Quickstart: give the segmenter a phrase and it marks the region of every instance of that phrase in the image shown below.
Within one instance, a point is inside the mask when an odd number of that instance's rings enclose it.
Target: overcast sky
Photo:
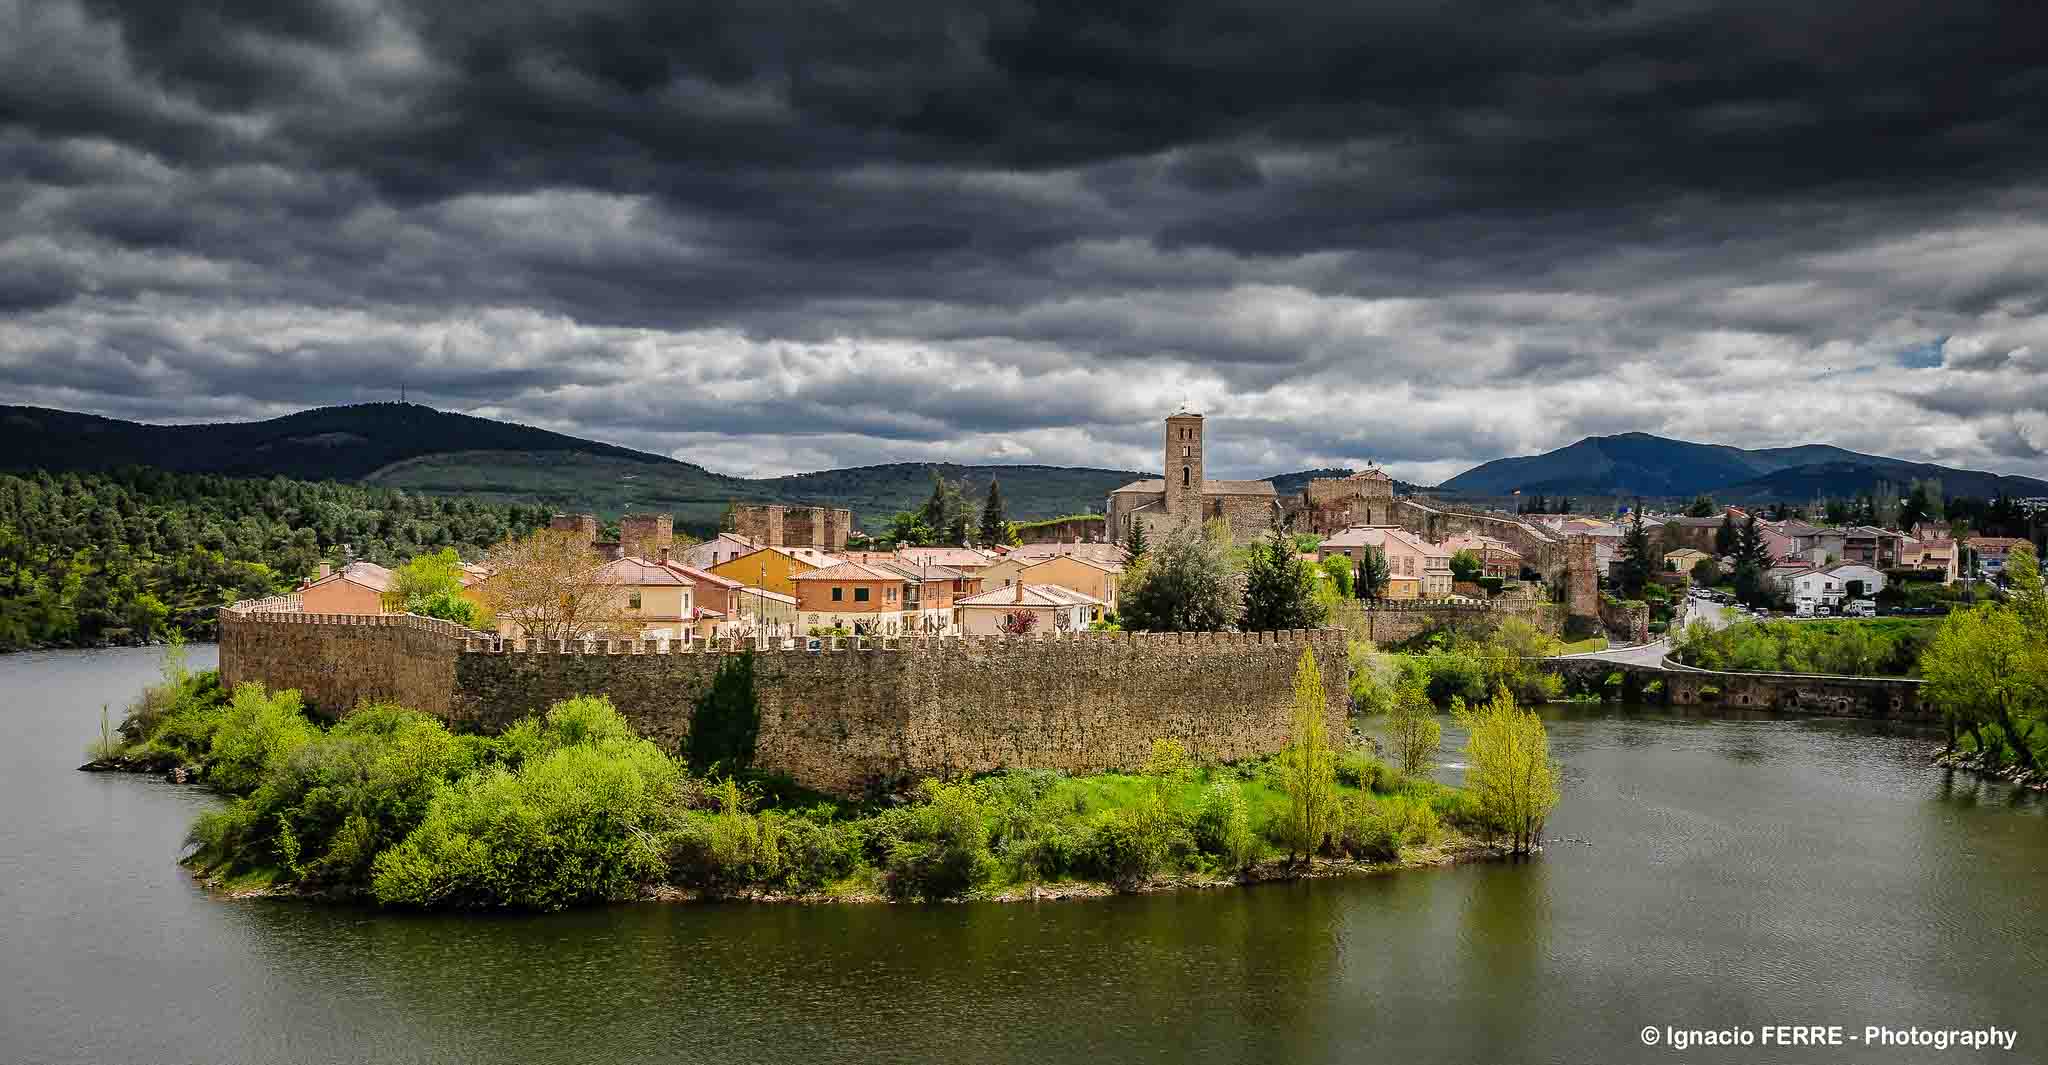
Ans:
[[[1398,476],[1430,483],[1482,461],[1628,429],[1752,447],[1810,442],[2013,473],[2048,473],[2048,17],[2039,3],[1913,0],[1210,3],[596,2],[429,4],[386,0],[0,1],[0,399],[154,421],[240,419],[397,396],[657,451],[742,475],[923,459],[1158,468],[1159,419],[1184,399],[1209,413],[1212,476],[1248,476],[1377,459]]]

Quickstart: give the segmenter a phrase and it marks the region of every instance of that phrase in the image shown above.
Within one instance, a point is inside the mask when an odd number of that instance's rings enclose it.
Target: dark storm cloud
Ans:
[[[2040,364],[2048,248],[2039,189],[2048,149],[2048,21],[2032,4],[1663,0],[1640,2],[1256,3],[692,4],[582,0],[463,7],[387,0],[0,1],[0,61],[0,381],[13,399],[159,417],[206,417],[380,396],[398,378],[430,400],[756,469],[901,456],[1150,463],[1157,414],[1191,397],[1243,432],[1218,439],[1219,472],[1246,474],[1376,457],[1427,474],[1608,429],[1642,429],[1754,445],[1833,437],[1866,449],[2013,464],[2038,457],[2039,388],[2005,386]],[[1781,411],[1801,386],[1842,396]]]

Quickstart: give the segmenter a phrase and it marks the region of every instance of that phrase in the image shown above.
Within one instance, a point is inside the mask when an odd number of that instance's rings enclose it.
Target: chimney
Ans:
[[[659,562],[665,566],[670,563],[671,547],[667,545],[659,546]]]
[[[1019,579],[1014,585],[1013,602],[1021,605],[1023,599],[1024,583]]]
[[[324,579],[332,574],[332,564],[323,560],[318,567],[318,579]]]

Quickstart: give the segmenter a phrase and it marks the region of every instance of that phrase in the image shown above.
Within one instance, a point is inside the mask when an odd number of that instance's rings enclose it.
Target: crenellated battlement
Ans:
[[[673,750],[686,742],[696,702],[739,654],[750,652],[760,720],[757,763],[822,789],[851,793],[879,781],[1025,767],[1088,771],[1141,766],[1157,738],[1176,738],[1200,757],[1233,761],[1283,749],[1292,725],[1294,672],[1303,650],[1311,650],[1322,671],[1331,728],[1341,728],[1348,701],[1348,636],[1342,629],[1212,633],[1081,632],[1006,636],[831,637],[763,648],[751,641],[505,640],[442,620],[408,615],[335,615],[268,609],[260,600],[222,611],[222,679],[298,689],[318,712],[340,715],[365,702],[394,702],[435,714],[459,726],[494,732],[572,695],[606,695],[644,735]]]
[[[807,639],[761,641],[743,638],[704,640],[665,640],[599,639],[579,640],[497,639],[457,628],[467,635],[461,650],[470,654],[681,655],[751,652],[758,654],[812,655],[852,651],[969,653],[1045,645],[1084,646],[1187,646],[1207,648],[1314,645],[1343,629],[1287,630],[1260,632],[1195,632],[1185,633],[1107,632],[1046,633],[1026,635],[895,636],[881,637],[838,636],[817,638],[814,648]]]

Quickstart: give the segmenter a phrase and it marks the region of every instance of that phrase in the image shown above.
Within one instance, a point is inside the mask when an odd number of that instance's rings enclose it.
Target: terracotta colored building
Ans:
[[[321,576],[301,587],[299,594],[304,612],[327,614],[384,614],[381,596],[392,587],[396,577],[391,571],[373,563],[359,561],[350,563],[333,572],[323,563]]]

